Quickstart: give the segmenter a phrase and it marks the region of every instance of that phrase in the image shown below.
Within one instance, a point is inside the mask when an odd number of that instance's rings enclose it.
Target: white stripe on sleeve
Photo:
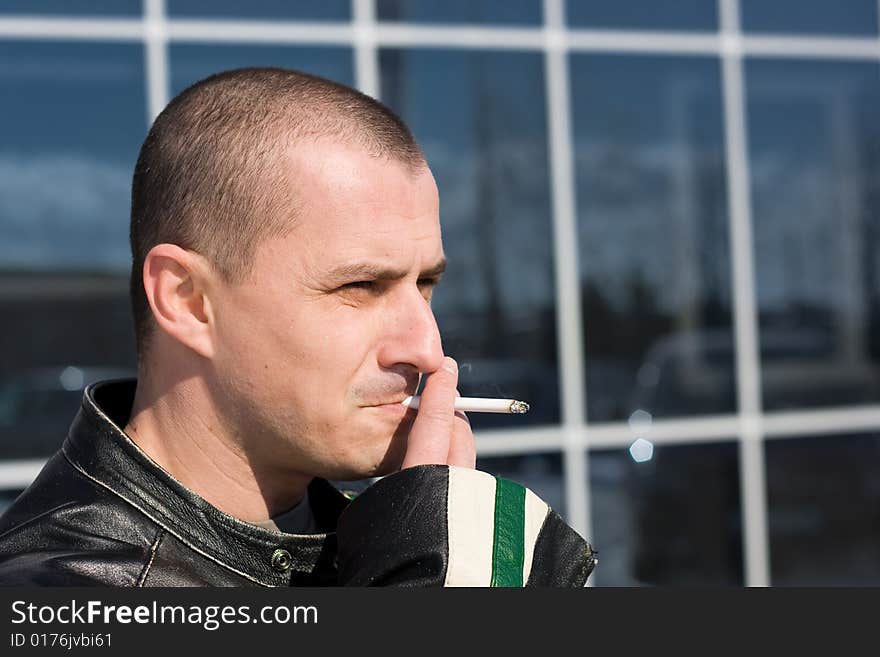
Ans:
[[[495,506],[496,478],[487,473],[463,467],[449,466],[449,480],[447,498],[447,532],[449,547],[449,558],[444,585],[450,587],[488,587],[491,581]]]

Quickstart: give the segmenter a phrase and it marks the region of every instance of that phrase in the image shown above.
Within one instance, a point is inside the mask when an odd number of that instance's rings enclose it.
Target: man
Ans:
[[[0,521],[0,582],[11,584],[208,585],[583,585],[595,563],[592,548],[529,490],[474,470],[475,446],[467,417],[454,411],[457,377],[456,361],[444,355],[429,300],[446,266],[440,232],[437,188],[423,156],[405,125],[382,104],[349,88],[309,75],[278,69],[244,69],[215,75],[183,91],[157,118],[141,149],[133,180],[131,221],[132,297],[138,352],[138,381],[103,382],[86,388],[82,407],[61,450]],[[351,501],[327,482],[388,475]],[[417,414],[399,403],[417,390],[422,375],[428,375]]]

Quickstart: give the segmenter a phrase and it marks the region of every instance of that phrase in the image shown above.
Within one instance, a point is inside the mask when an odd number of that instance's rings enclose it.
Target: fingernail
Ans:
[[[446,356],[443,366],[443,369],[451,374],[456,374],[458,370],[457,364],[455,360]]]

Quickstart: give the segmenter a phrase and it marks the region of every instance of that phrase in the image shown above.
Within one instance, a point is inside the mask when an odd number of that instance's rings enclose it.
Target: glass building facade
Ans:
[[[86,383],[134,373],[135,357],[128,298],[128,206],[133,162],[151,121],[175,93],[213,72],[246,65],[294,67],[354,86],[384,101],[405,119],[423,147],[440,189],[443,236],[450,267],[434,302],[446,352],[460,361],[462,394],[527,399],[533,410],[524,417],[473,415],[481,468],[529,485],[601,551],[592,585],[791,585],[880,584],[880,297],[880,20],[877,0],[455,0],[194,1],[188,0],[6,0],[0,11],[0,509],[13,500],[63,439]]]

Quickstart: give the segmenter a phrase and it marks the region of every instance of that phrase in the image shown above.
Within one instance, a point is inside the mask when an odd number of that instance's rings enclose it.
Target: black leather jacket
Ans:
[[[386,477],[352,501],[326,481],[317,478],[309,485],[309,498],[320,534],[294,535],[263,528],[228,516],[182,485],[145,455],[119,428],[126,425],[135,392],[135,380],[96,383],[85,390],[82,405],[62,446],[30,486],[0,518],[0,585],[223,586],[435,585],[470,582],[456,575],[463,556],[450,549],[452,532],[462,536],[466,523],[457,520],[462,502],[453,503],[452,481],[485,481],[486,474],[447,466],[419,466]],[[596,561],[591,547],[548,508],[538,533],[521,541],[531,561],[525,567],[522,585],[583,586]],[[522,549],[512,563],[522,564]]]

